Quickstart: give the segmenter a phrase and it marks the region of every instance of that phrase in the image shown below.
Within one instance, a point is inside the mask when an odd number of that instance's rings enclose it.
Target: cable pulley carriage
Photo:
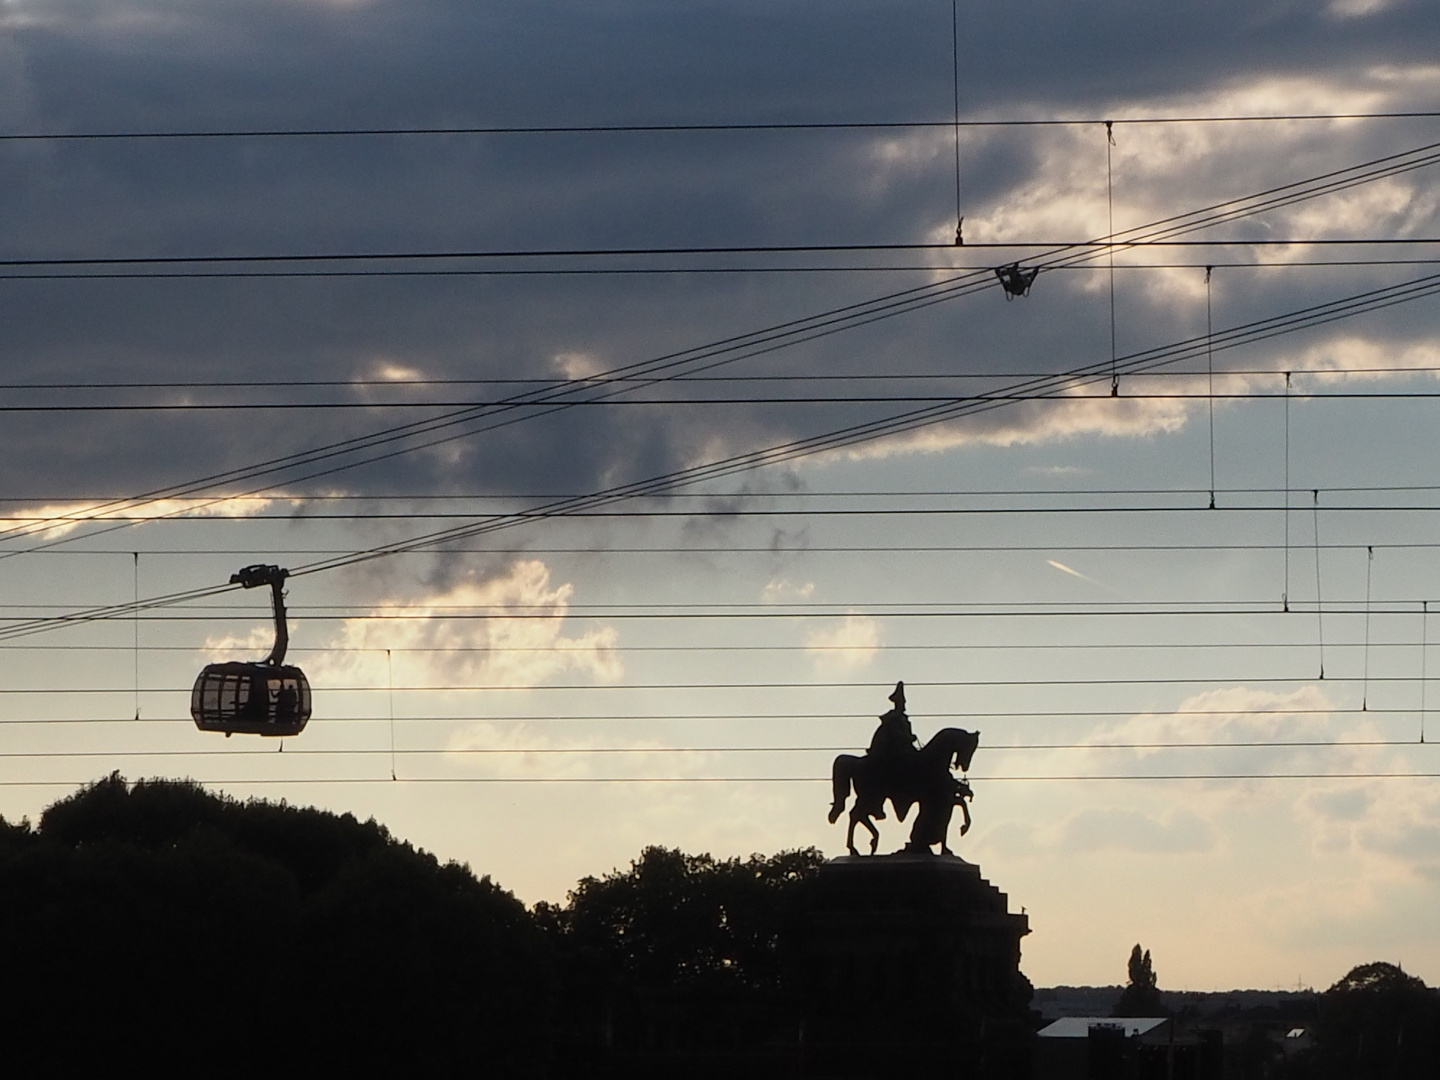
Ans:
[[[994,272],[1004,291],[1007,301],[1019,297],[1028,296],[1031,287],[1040,271],[1039,266],[1023,270],[1017,262],[1006,266],[995,268]]]
[[[192,691],[191,714],[199,730],[224,732],[227,737],[236,733],[283,737],[300,734],[311,716],[311,688],[301,668],[284,663],[288,642],[288,627],[282,584],[290,572],[278,566],[259,564],[245,567],[231,577],[230,582],[248,589],[267,585],[271,588],[276,638],[270,654],[264,661],[229,661],[207,665],[198,676]]]

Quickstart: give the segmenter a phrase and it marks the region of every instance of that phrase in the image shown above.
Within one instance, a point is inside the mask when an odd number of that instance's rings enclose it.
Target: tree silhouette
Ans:
[[[795,885],[815,872],[824,859],[816,849],[724,860],[654,846],[645,848],[627,871],[581,880],[556,918],[572,945],[605,954],[608,965],[636,984],[670,987],[716,982],[769,990],[779,986],[778,942],[783,904]]]
[[[1374,962],[1357,966],[1320,996],[1319,1056],[1324,1076],[1357,1080],[1432,1080],[1440,1071],[1440,997],[1421,980],[1386,962]]]
[[[1137,943],[1133,948],[1128,963],[1128,981],[1112,1014],[1116,1017],[1161,1017],[1169,1015],[1157,986],[1157,977],[1153,969],[1150,953]]]
[[[560,950],[565,998],[562,1012],[570,1023],[572,1060],[583,1063],[610,1056],[614,1069],[627,1070],[612,1060],[618,1054],[761,1045],[794,1021],[795,1012],[786,1005],[782,983],[781,932],[789,899],[800,882],[817,872],[824,858],[815,848],[769,856],[723,859],[648,846],[627,870],[579,881],[564,907],[537,904],[536,918],[549,929]]]
[[[47,809],[37,828],[0,827],[0,1036],[8,1062],[37,1061],[36,1073],[56,1075],[138,1059],[165,1073],[200,1067],[236,1074],[281,1065],[284,1071],[445,1074],[486,1069],[505,1076],[537,1076],[547,1067],[555,990],[553,951],[521,903],[491,881],[397,841],[378,823],[280,803],[223,799],[187,781],[126,782],[114,774]]]

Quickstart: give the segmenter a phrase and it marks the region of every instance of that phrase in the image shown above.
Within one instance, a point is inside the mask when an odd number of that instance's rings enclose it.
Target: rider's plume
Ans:
[[[895,689],[888,699],[892,702],[896,709],[903,712],[906,706],[904,686],[903,681],[898,681],[896,685]]]

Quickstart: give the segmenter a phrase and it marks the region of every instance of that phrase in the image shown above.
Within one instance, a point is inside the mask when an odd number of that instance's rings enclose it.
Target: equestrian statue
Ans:
[[[918,745],[905,710],[904,682],[898,682],[889,699],[894,707],[879,717],[880,723],[865,755],[839,755],[835,760],[832,773],[834,799],[828,816],[832,825],[841,817],[853,789],[855,799],[850,809],[847,848],[851,855],[858,855],[854,842],[856,825],[863,826],[870,834],[870,855],[875,853],[880,837],[873,821],[885,819],[884,802],[889,799],[899,821],[903,822],[913,805],[919,807],[905,852],[932,854],[933,845],[940,844],[942,855],[953,855],[946,838],[954,809],[958,806],[963,818],[961,836],[970,830],[971,818],[967,803],[974,795],[966,779],[954,776],[952,769],[968,771],[980,734],[956,728],[944,728],[922,746]]]

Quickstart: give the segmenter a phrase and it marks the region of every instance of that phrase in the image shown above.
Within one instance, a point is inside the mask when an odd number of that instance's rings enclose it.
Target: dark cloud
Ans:
[[[516,8],[417,3],[315,3],[10,3],[0,17],[0,112],[9,131],[100,131],[611,122],[935,119],[948,115],[951,17],[948,4],[538,4]],[[8,193],[0,212],[8,258],[910,241],[941,237],[954,212],[948,134],[937,131],[15,143],[0,146]],[[5,381],[355,379],[392,366],[439,378],[555,377],[561,355],[584,354],[600,371],[921,283],[924,274],[690,275],[650,276],[0,282],[0,345]],[[1434,99],[1434,80],[1377,80],[1366,69],[1428,63],[1435,18],[1422,4],[1398,4],[1348,19],[1318,4],[1094,5],[962,6],[962,97],[967,115],[1043,116],[1226,105],[1236,88],[1291,78],[1332,104],[1361,91],[1395,109]],[[326,478],[353,491],[570,492],[665,472],[704,456],[843,426],[899,407],[856,404],[824,407],[582,407]],[[424,414],[375,410],[43,415],[8,420],[0,469],[9,490],[41,496],[134,492],[371,432]],[[1100,269],[1043,275],[1030,299],[1006,305],[996,290],[733,366],[734,373],[1061,370],[1108,355],[1108,312]],[[1272,185],[1422,142],[1420,131],[1381,124],[1267,132],[1229,128],[1193,133],[1209,144],[1165,147],[1172,133],[1121,127],[1115,156],[1122,225]],[[1099,230],[1094,213],[1047,220],[1043,211],[1080,189],[1092,211],[1103,192],[1104,142],[1097,128],[967,132],[965,198],[979,224],[998,207],[1030,207],[1012,227],[1072,237]],[[1400,271],[1256,276],[1221,270],[1214,293],[1222,327],[1398,278]],[[1122,270],[1118,303],[1121,352],[1199,333],[1199,302]],[[1376,205],[1337,220],[1336,228],[1409,230],[1433,223],[1435,208]],[[243,398],[375,402],[375,392],[340,387],[318,392],[237,391]],[[1430,334],[1429,319],[1407,313],[1386,323],[1385,333]],[[1275,216],[1232,231],[1250,237],[1291,227]],[[485,399],[500,391],[472,387],[451,393]]]

